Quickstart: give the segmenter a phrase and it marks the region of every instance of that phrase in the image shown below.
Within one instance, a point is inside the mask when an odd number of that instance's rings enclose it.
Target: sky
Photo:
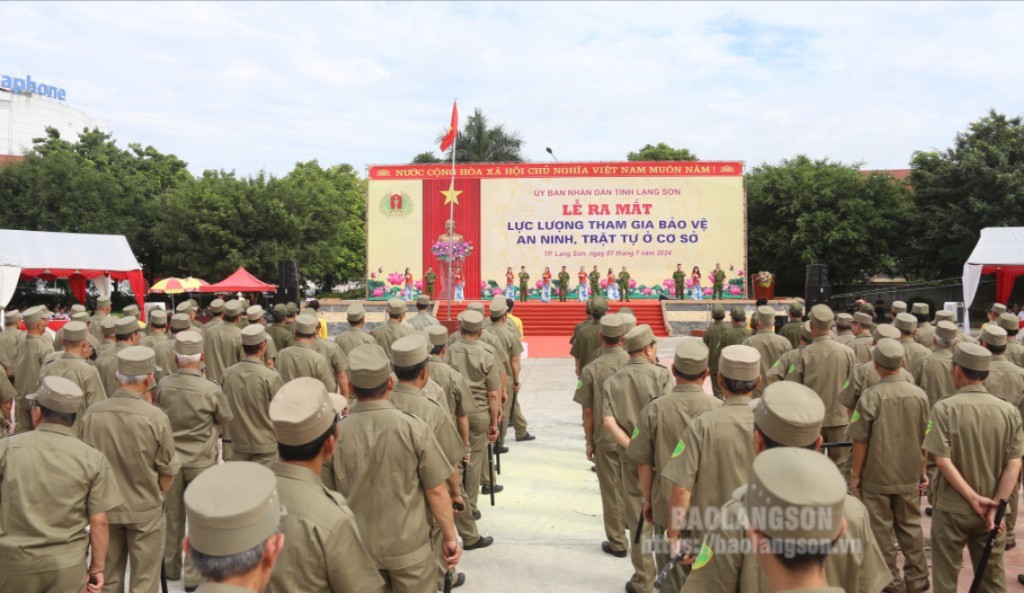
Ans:
[[[527,161],[550,161],[548,146],[560,161],[618,161],[650,142],[688,148],[704,160],[742,160],[752,167],[802,154],[883,169],[906,168],[914,151],[949,148],[955,135],[992,109],[1013,116],[1024,114],[1024,75],[1019,59],[1024,53],[1024,2],[583,3],[420,2],[212,3],[154,2],[1,2],[0,7],[0,72],[65,87],[68,105],[107,121],[120,146],[134,141],[183,158],[196,175],[207,169],[235,170],[239,175],[286,174],[298,162],[316,159],[325,166],[348,162],[362,173],[366,165],[408,163],[416,153],[438,149],[435,140],[448,124],[452,102],[457,97],[463,118],[475,108],[522,136]]]

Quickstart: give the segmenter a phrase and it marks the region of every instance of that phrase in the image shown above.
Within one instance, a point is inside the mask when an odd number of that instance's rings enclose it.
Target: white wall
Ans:
[[[93,119],[83,112],[53,99],[30,95],[23,93],[16,94],[0,90],[0,155],[22,155],[32,147],[32,139],[45,136],[45,127],[53,127],[59,130],[62,138],[74,141],[84,128],[98,127],[101,131],[109,131],[109,121]]]

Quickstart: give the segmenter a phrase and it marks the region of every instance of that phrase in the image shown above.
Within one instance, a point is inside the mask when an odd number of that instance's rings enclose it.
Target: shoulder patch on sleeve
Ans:
[[[932,431],[933,427],[933,420],[929,420],[927,424],[926,430],[925,433],[927,435]]]
[[[843,385],[843,389],[847,389],[848,388],[850,384],[850,380],[848,378],[844,383]]]
[[[630,439],[632,440],[636,438],[639,434],[639,428],[638,426],[634,426],[634,428],[631,434]]]
[[[851,423],[854,423],[858,421],[861,417],[860,411],[859,410],[855,410],[852,415],[850,419]]]
[[[714,555],[713,550],[705,543],[703,543],[698,556],[694,562],[692,570],[698,570],[710,563]]]
[[[581,388],[582,388],[583,384],[582,378],[577,381],[576,388],[577,390]]]
[[[796,369],[795,364],[790,364],[787,370],[787,373],[792,373],[796,371]]]
[[[677,444],[671,455],[671,458],[676,458],[684,452],[686,447],[684,442],[680,439]]]

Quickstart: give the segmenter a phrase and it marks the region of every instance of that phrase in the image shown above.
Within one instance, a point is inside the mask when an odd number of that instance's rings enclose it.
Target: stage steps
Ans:
[[[572,336],[573,327],[585,318],[585,304],[578,302],[556,302],[544,303],[532,300],[525,303],[521,302],[515,303],[512,313],[523,321],[525,336]],[[628,303],[610,302],[610,312],[615,312],[622,306],[632,307],[638,324],[649,324],[657,337],[667,337],[664,319],[660,302],[656,300],[634,300]],[[440,319],[445,319],[447,312],[447,303],[439,301],[435,315]],[[453,319],[466,308],[468,302],[452,303],[452,315]]]

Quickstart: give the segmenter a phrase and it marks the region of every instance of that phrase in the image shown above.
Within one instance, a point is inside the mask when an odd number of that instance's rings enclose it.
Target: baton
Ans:
[[[161,589],[162,593],[168,593],[168,584],[165,569],[164,563],[161,561],[161,570],[160,579]]]
[[[495,491],[496,481],[494,468],[493,447],[492,443],[488,442],[487,448],[488,458],[488,469],[490,480],[490,497],[491,507],[495,506]]]
[[[643,512],[641,507],[641,510],[638,521],[635,531],[633,541],[634,539],[634,545],[638,545],[640,542],[641,534],[644,522]]]
[[[500,475],[501,473],[501,455],[500,450],[503,445],[503,439],[500,432],[500,425],[499,428],[499,439],[497,443],[497,447],[494,449],[495,463],[495,472]],[[492,478],[492,485],[493,483],[493,476]]]
[[[462,487],[464,492],[468,492],[468,464],[463,460],[461,461],[462,473]]]
[[[977,566],[975,566],[974,577],[968,593],[977,593],[980,587],[990,556],[993,547],[999,534],[1000,528],[1007,506],[1007,500],[999,499],[996,512],[994,528],[989,532],[985,547],[980,558]]]
[[[443,589],[443,593],[451,593],[452,589],[452,571],[449,569],[445,574]]]
[[[835,448],[852,447],[852,442],[848,441],[839,441],[835,442],[830,442],[822,443],[821,447],[823,450],[831,448]]]
[[[680,562],[688,555],[684,545],[684,549],[678,554],[671,557],[666,565],[662,567],[661,571],[658,573],[653,585],[654,589],[660,590],[665,581],[678,564]]]

